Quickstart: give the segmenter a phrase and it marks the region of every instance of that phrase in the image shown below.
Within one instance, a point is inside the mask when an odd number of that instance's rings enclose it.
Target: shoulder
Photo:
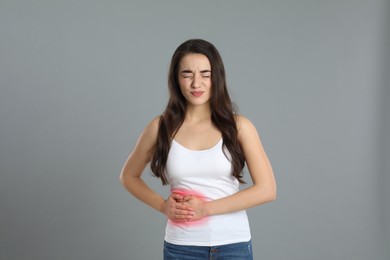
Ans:
[[[151,155],[154,150],[155,145],[157,141],[158,132],[160,119],[160,115],[151,120],[145,127],[140,135],[133,151],[134,156],[138,156],[137,158],[142,161],[142,160],[149,161],[151,157]]]
[[[248,131],[248,129],[254,128],[254,126],[252,122],[246,117],[242,115],[238,114],[236,115],[235,116],[236,122],[238,133],[239,133],[243,131]]]
[[[159,128],[159,124],[160,122],[161,116],[157,116],[151,120],[145,128],[145,130],[151,133],[152,135],[152,133],[157,134]]]
[[[152,150],[157,140],[158,132],[159,129],[160,115],[149,122],[143,130],[140,136],[138,141],[138,145],[147,149],[148,150]]]
[[[238,140],[241,142],[246,139],[256,138],[258,135],[257,131],[255,127],[251,121],[246,117],[242,115],[237,114],[236,116],[235,114],[237,129]]]
[[[151,141],[155,141],[157,137],[158,133],[161,116],[157,116],[151,120],[144,129],[142,135],[143,137],[148,139]]]

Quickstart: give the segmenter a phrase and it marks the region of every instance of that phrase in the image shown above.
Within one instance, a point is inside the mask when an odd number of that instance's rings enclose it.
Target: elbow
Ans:
[[[261,192],[261,196],[259,196],[259,205],[271,202],[275,200],[276,200],[277,195],[276,193],[276,189],[274,188],[270,188],[268,189],[263,189]]]
[[[277,197],[276,190],[271,192],[270,193],[268,196],[268,201],[270,202],[275,201]]]
[[[123,187],[131,193],[133,193],[134,188],[136,188],[137,184],[138,177],[132,175],[129,171],[123,170],[122,170],[119,176],[119,181]]]
[[[123,186],[123,177],[121,173],[119,177],[119,181]]]
[[[268,195],[269,202],[271,202],[275,200],[276,200],[277,196],[277,192],[276,185],[272,185],[274,186],[270,189],[269,188]]]
[[[276,200],[276,192],[272,191],[270,191],[266,192],[264,195],[263,193],[263,198],[261,203],[260,204],[268,203],[273,201]]]
[[[267,186],[266,191],[267,202],[271,202],[275,200],[276,200],[277,196],[277,187],[275,182],[272,183]]]
[[[122,185],[124,186],[125,184],[125,175],[123,170],[122,170],[119,176],[119,180]]]

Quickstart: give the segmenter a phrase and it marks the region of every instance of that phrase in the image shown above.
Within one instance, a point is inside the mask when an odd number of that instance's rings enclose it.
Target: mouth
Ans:
[[[196,97],[198,97],[202,96],[204,92],[202,91],[192,91],[191,94]]]

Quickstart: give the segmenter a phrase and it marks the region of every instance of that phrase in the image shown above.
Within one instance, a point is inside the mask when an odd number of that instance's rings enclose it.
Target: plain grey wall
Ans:
[[[332,259],[383,260],[390,258],[389,161],[390,62],[389,49],[389,3],[384,0],[351,0],[197,1],[39,1],[0,0],[0,260],[83,259],[129,259],[140,260],[161,259],[165,217],[132,198],[120,184],[118,179],[121,168],[144,126],[165,107],[167,99],[166,74],[171,55],[179,44],[188,38],[203,38],[212,42],[220,51],[226,66],[229,89],[241,112],[253,121],[262,136],[263,143],[273,165],[278,184],[278,198],[275,202],[248,211],[252,228],[255,259],[324,260]],[[169,193],[147,170],[144,177],[150,185],[165,196]]]

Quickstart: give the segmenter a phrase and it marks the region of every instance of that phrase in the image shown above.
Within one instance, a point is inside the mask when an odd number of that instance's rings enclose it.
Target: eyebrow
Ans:
[[[190,70],[182,70],[181,73],[194,73]],[[211,70],[207,70],[209,69],[200,71],[200,73],[206,73],[210,72],[211,74]]]

